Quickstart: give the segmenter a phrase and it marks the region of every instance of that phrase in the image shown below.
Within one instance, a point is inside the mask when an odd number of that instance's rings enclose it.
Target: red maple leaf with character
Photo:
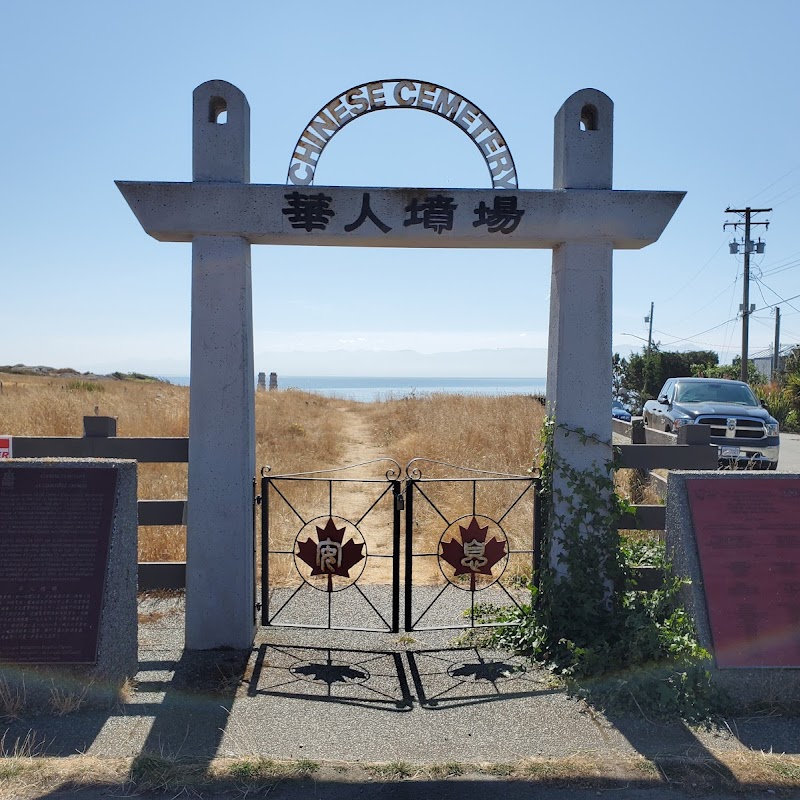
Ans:
[[[488,525],[482,528],[474,515],[467,527],[459,525],[461,542],[454,538],[441,544],[442,551],[441,558],[455,569],[454,577],[468,574],[471,578],[471,587],[474,591],[476,575],[492,575],[492,569],[506,554],[506,542],[494,537],[487,542]]]
[[[363,553],[364,543],[357,543],[352,538],[343,544],[345,528],[338,528],[331,516],[324,527],[316,526],[317,542],[310,538],[303,541],[298,541],[298,557],[311,568],[311,576],[327,575],[329,579],[329,592],[331,589],[333,575],[349,579],[349,570],[359,562],[365,558]]]

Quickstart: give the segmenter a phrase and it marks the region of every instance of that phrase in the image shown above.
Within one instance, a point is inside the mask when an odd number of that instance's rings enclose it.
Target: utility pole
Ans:
[[[746,382],[748,378],[748,357],[749,317],[751,310],[749,299],[750,263],[750,252],[764,253],[765,243],[760,241],[756,245],[751,241],[750,234],[752,226],[764,225],[766,230],[769,224],[769,220],[762,222],[751,222],[752,214],[767,213],[773,209],[755,209],[748,207],[741,209],[735,209],[728,207],[724,213],[736,213],[744,216],[744,222],[726,222],[723,226],[723,230],[730,226],[737,230],[740,225],[744,224],[744,268],[742,314],[742,343],[740,379]],[[734,240],[730,245],[730,254],[737,254],[739,250],[739,243]]]
[[[654,304],[651,300],[651,305],[650,312],[649,316],[645,317],[644,321],[649,323],[648,343],[647,348],[647,352],[650,353],[652,341],[653,319]]]
[[[772,372],[772,380],[777,383],[780,366],[780,306],[775,306],[775,331],[773,357]]]

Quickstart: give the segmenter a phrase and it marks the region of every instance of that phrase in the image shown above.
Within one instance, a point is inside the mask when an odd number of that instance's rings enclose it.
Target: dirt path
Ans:
[[[342,433],[348,444],[343,461],[343,465],[359,463],[388,455],[378,445],[374,439],[371,425],[367,417],[367,411],[362,408],[341,406],[335,409],[339,415]]]
[[[342,434],[347,443],[341,466],[361,463],[386,457],[386,453],[375,440],[367,410],[351,406],[340,406],[336,410],[339,415]],[[362,483],[343,483],[338,496],[337,513],[354,523],[365,513],[380,490]],[[371,553],[390,553],[393,547],[389,513],[391,498],[384,498],[380,504],[385,513],[379,515],[380,523],[362,525],[364,535],[367,539],[367,550]],[[368,572],[364,577],[365,583],[391,583],[391,559],[372,559]],[[352,477],[380,478],[392,464],[385,462],[354,471]],[[368,520],[374,519],[372,513]],[[343,476],[351,477],[343,472]]]

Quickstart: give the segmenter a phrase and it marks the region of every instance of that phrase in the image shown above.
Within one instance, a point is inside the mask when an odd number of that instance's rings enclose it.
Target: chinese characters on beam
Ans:
[[[308,194],[295,191],[284,195],[286,205],[282,209],[292,228],[304,230],[308,233],[326,230],[329,222],[338,213],[333,207],[333,198],[321,192]],[[413,198],[405,207],[406,217],[403,222],[404,227],[416,225],[439,234],[453,229],[454,216],[459,207],[454,198],[438,193],[421,199]],[[518,208],[518,200],[516,196],[505,193],[494,197],[491,208],[483,199],[472,212],[475,218],[471,223],[475,227],[485,225],[489,233],[509,234],[515,232],[525,211]],[[354,220],[343,226],[345,232],[353,232],[368,222],[385,235],[393,229],[375,213],[371,206],[371,192],[363,192],[360,211]]]

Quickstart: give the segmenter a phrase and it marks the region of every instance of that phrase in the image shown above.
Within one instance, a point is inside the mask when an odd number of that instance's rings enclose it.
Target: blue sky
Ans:
[[[773,339],[772,303],[781,305],[783,342],[800,342],[800,244],[795,233],[800,212],[796,37],[800,24],[800,5],[787,1],[755,5],[737,0],[696,2],[449,2],[414,4],[310,0],[304,4],[256,2],[8,2],[3,10],[4,44],[0,57],[5,86],[0,193],[4,241],[0,263],[4,296],[0,363],[46,364],[88,370],[137,369],[165,374],[188,373],[190,246],[158,243],[142,231],[114,184],[114,180],[191,180],[191,90],[211,77],[229,80],[247,95],[251,109],[251,181],[283,184],[294,142],[316,110],[350,86],[403,76],[445,85],[469,98],[495,121],[514,154],[521,188],[552,188],[553,117],[567,96],[584,87],[600,88],[615,102],[614,188],[684,190],[689,193],[659,242],[642,250],[614,254],[614,345],[640,347],[648,331],[643,319],[655,301],[654,336],[664,347],[716,349],[727,362],[740,348],[741,258],[728,254],[725,207],[772,207],[765,255],[753,258],[751,353],[767,350]],[[533,347],[519,374],[543,375],[548,319],[550,252],[253,247],[256,368],[288,372],[287,351],[408,350],[424,352]],[[435,115],[395,110],[363,117],[338,134],[322,155],[315,184],[453,187],[489,187],[487,168],[470,139]]]

